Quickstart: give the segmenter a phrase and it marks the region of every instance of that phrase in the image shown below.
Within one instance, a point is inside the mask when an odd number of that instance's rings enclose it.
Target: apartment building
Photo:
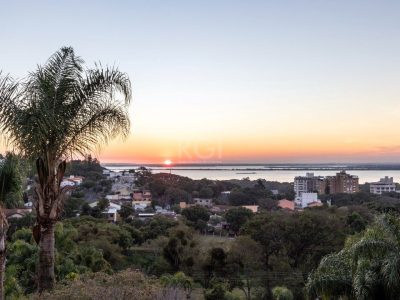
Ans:
[[[320,194],[324,193],[325,185],[324,178],[321,176],[314,176],[314,173],[306,173],[306,176],[299,176],[295,177],[294,182],[294,186],[295,196],[296,198],[300,198],[303,193],[313,193],[315,192]]]
[[[393,180],[393,177],[384,176],[386,177],[382,178],[377,182],[370,183],[370,193],[376,194],[380,194],[388,192],[395,192],[396,190],[396,185]]]
[[[295,195],[296,199],[300,199],[303,193],[333,194],[338,193],[354,193],[359,191],[359,178],[356,176],[348,174],[344,171],[342,171],[333,176],[329,176],[325,177],[319,176],[315,176],[314,173],[307,173],[306,176],[299,176],[295,177],[294,182],[294,187]]]
[[[327,176],[325,179],[325,194],[348,193],[354,193],[359,191],[359,179],[357,176],[351,175],[346,173],[346,171],[342,171],[333,176]]]

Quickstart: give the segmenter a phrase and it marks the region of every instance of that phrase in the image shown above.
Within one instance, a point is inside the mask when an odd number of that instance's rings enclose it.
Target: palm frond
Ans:
[[[363,300],[370,299],[374,299],[374,295],[379,291],[379,286],[381,282],[379,276],[379,272],[377,272],[379,268],[379,263],[375,261],[367,259],[359,259],[357,268],[353,276],[353,288],[357,299]]]
[[[399,252],[394,252],[382,261],[381,274],[388,294],[391,294],[393,299],[400,297],[400,259]]]
[[[1,205],[8,207],[17,207],[20,203],[22,199],[22,180],[20,172],[20,168],[18,158],[14,155],[10,153],[7,153],[6,158],[0,162],[0,199]]]
[[[7,77],[0,82],[0,98],[4,99],[0,105],[0,120],[2,124],[1,130],[8,138],[9,143],[29,157],[36,158],[41,156],[46,157],[53,161],[77,154],[86,154],[94,150],[97,145],[105,144],[111,139],[117,136],[125,137],[129,133],[130,125],[127,109],[132,95],[131,84],[127,75],[112,67],[103,67],[99,65],[95,69],[83,70],[83,62],[80,58],[75,56],[73,49],[65,47],[51,56],[45,65],[29,75],[26,81],[19,83],[14,83]]]
[[[12,128],[15,121],[13,117],[15,114],[18,115],[20,111],[18,103],[19,93],[19,84],[7,75],[3,76],[0,70],[0,129],[3,133],[5,138],[11,136]]]
[[[352,298],[352,281],[349,254],[343,251],[338,253],[325,256],[321,261],[318,267],[309,277],[306,284],[306,292],[309,299],[315,299],[318,295],[328,299],[336,297],[345,297]]]
[[[367,232],[364,237],[364,238],[359,241],[352,246],[352,252],[354,256],[354,261],[357,262],[360,257],[371,258],[384,257],[386,254],[397,250],[397,246],[396,242],[388,238],[385,238],[382,232],[381,235],[373,229],[370,231],[374,230],[374,234],[367,234],[371,232]]]

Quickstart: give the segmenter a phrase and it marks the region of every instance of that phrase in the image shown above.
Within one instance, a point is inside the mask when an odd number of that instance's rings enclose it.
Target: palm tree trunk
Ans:
[[[5,269],[6,257],[6,236],[8,229],[8,223],[2,207],[0,205],[0,300],[1,300],[5,299],[4,290]]]
[[[55,241],[54,232],[54,224],[48,224],[45,230],[41,231],[40,235],[39,250],[39,259],[38,282],[38,290],[40,293],[46,290],[51,290],[54,286],[55,282],[54,265],[55,261],[54,252]]]
[[[1,251],[0,254],[0,300],[1,300],[5,299],[4,290],[5,271],[5,251]],[[0,242],[5,244],[5,239],[3,235],[1,238],[2,242]]]

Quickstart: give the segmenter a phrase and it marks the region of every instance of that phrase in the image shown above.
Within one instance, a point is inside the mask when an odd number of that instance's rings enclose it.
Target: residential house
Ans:
[[[127,194],[115,194],[113,195],[106,195],[106,197],[105,198],[110,201],[131,201],[132,198],[131,195]]]
[[[152,197],[151,192],[146,190],[142,190],[134,189],[132,195],[133,201],[150,201],[151,203]]]
[[[190,205],[185,202],[181,201],[180,203],[179,201],[179,205],[180,209],[184,209],[190,206]]]
[[[213,205],[210,210],[211,212],[216,213],[223,213],[229,210],[230,209],[234,208],[234,206],[226,205]]]
[[[152,197],[151,192],[146,190],[141,190],[135,189],[132,194],[132,204],[135,205],[137,204],[149,206],[151,205]]]
[[[308,206],[308,204],[316,201],[320,201],[318,199],[318,194],[316,193],[302,193],[300,197],[296,197],[296,200],[295,200],[297,207],[302,208],[304,208]]]
[[[119,172],[111,171],[113,170],[104,169],[103,171],[103,175],[104,175],[109,179],[115,179],[121,176],[122,174]]]
[[[101,213],[105,215],[105,216],[109,222],[116,222],[119,220],[119,216],[118,211],[121,210],[121,205],[111,202],[109,202],[109,206]],[[93,208],[93,207],[97,206],[98,202],[97,200],[96,202],[90,203],[89,206]]]
[[[287,210],[291,210],[292,212],[295,208],[295,202],[290,200],[284,199],[280,200],[279,199],[277,206],[282,209]]]
[[[194,198],[193,200],[195,205],[198,205],[206,207],[212,207],[213,205],[213,201],[210,197],[210,199],[206,198]]]
[[[61,183],[60,182],[60,187],[62,187],[62,188],[67,186],[74,187],[76,185],[74,181],[67,179],[63,179]]]
[[[133,206],[133,207],[136,212],[141,211],[145,211],[148,206],[148,204],[146,203],[135,203]]]
[[[140,220],[144,220],[152,218],[155,216],[155,213],[140,213],[139,212],[138,217]]]
[[[307,204],[307,206],[308,208],[317,207],[323,206],[322,202],[319,200],[318,201],[314,201]]]
[[[10,209],[3,209],[3,211],[7,219],[18,219],[23,217],[32,212],[32,208],[14,208]]]
[[[254,213],[257,213],[259,209],[259,206],[257,205],[242,205],[244,206],[240,206],[242,207],[250,210]]]
[[[275,189],[272,189],[271,191],[272,195],[276,196],[279,195],[279,190]]]
[[[76,186],[77,184],[77,186],[80,185],[83,181],[84,177],[80,176],[76,176],[72,175],[67,179],[74,182]]]
[[[79,186],[83,181],[84,177],[80,176],[76,176],[72,175],[67,178],[64,178],[60,184],[61,187],[69,186],[73,187],[74,186]]]

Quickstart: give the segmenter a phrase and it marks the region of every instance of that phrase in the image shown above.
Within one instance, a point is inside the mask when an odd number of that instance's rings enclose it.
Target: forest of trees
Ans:
[[[95,187],[82,186],[74,191],[66,203],[64,215],[55,228],[55,244],[56,248],[55,277],[58,283],[54,291],[45,295],[51,299],[62,299],[63,295],[70,293],[83,296],[89,293],[95,294],[102,290],[100,286],[91,290],[78,289],[79,284],[87,285],[98,277],[108,282],[113,282],[117,279],[147,281],[142,290],[133,291],[124,286],[118,287],[119,292],[152,294],[156,299],[166,299],[176,297],[199,299],[249,299],[312,299],[321,296],[333,299],[343,297],[358,299],[371,299],[379,295],[380,299],[395,299],[397,284],[394,279],[398,275],[397,254],[397,227],[400,221],[399,215],[400,199],[395,193],[378,196],[365,193],[332,195],[333,205],[293,212],[278,209],[276,203],[280,197],[273,197],[262,181],[229,182],[206,180],[196,180],[169,174],[155,174],[147,171],[140,184],[153,189],[155,180],[159,187],[171,185],[175,188],[185,190],[189,201],[201,190],[210,189],[213,193],[212,198],[218,201],[227,201],[231,208],[216,216],[205,207],[193,206],[180,210],[181,217],[177,219],[159,216],[146,220],[135,219],[132,209],[117,223],[108,223],[101,213],[103,207],[87,209],[87,202],[84,195],[87,191],[92,192]],[[35,216],[31,214],[23,218],[10,220],[7,236],[7,264],[5,282],[6,297],[17,299],[34,294],[37,288],[36,275],[38,247],[30,230],[35,223]],[[268,207],[264,206],[257,214],[230,201],[230,196],[223,200],[217,194],[228,189],[251,193],[260,202],[267,198],[273,204]],[[99,161],[87,159],[83,161],[74,161],[68,164],[67,169],[72,174],[91,174],[84,180],[93,180],[97,184],[105,180]],[[230,226],[229,232],[233,234],[216,234],[208,230],[209,225],[225,220]],[[377,277],[372,286],[364,276],[371,276],[373,270]],[[154,200],[160,205],[166,194],[160,193]],[[360,269],[354,269],[353,265],[362,262]],[[98,195],[104,195],[105,190],[99,190]],[[169,206],[177,202],[166,202]]]

